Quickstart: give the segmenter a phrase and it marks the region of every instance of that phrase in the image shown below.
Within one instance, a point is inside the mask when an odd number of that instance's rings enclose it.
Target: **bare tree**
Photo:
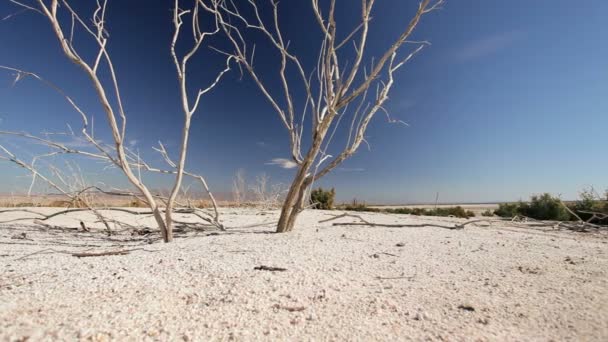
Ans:
[[[246,189],[245,172],[243,169],[239,169],[235,175],[233,179],[232,189],[233,191],[233,199],[236,206],[240,206],[246,199]]]
[[[80,115],[83,122],[82,137],[96,149],[95,153],[69,148],[57,142],[28,134],[9,132],[2,133],[17,135],[43,143],[61,153],[72,153],[106,161],[121,170],[150,208],[165,242],[170,242],[173,238],[173,220],[172,215],[184,176],[190,176],[200,181],[212,200],[215,212],[212,222],[222,228],[219,222],[217,205],[203,177],[187,171],[185,166],[188,147],[191,120],[199,105],[201,97],[213,89],[229,69],[232,56],[226,57],[226,66],[207,87],[201,89],[196,93],[194,101],[190,101],[187,83],[187,64],[209,37],[220,32],[218,17],[206,9],[217,8],[217,0],[209,0],[211,5],[207,6],[203,0],[195,2],[192,8],[188,10],[180,9],[179,0],[174,1],[173,13],[174,33],[170,49],[176,69],[181,97],[181,104],[184,123],[177,161],[173,161],[162,144],[157,150],[171,168],[170,170],[155,169],[140,159],[139,155],[129,150],[125,143],[127,139],[127,115],[124,110],[118,79],[107,45],[109,37],[106,28],[106,18],[107,0],[99,0],[90,20],[85,20],[73,9],[68,0],[52,0],[48,3],[42,0],[36,0],[36,5],[29,5],[15,0],[11,2],[40,14],[48,20],[65,56],[85,73],[91,82],[106,116],[112,135],[114,146],[106,146],[95,138],[89,125],[90,119],[62,89],[33,73],[14,68],[6,67],[1,68],[16,72],[16,81],[25,76],[31,76],[46,83],[61,94]],[[174,175],[174,180],[172,190],[167,198],[162,198],[152,193],[142,180],[141,175],[141,170]],[[86,61],[74,44],[73,37],[77,27],[92,37],[97,49],[94,60]],[[190,16],[190,20],[193,42],[191,48],[181,57],[176,50],[176,44],[180,36],[184,16]],[[17,159],[10,151],[4,149],[8,159],[29,170],[35,177],[41,175],[36,168]],[[211,16],[213,22],[209,31],[202,31],[201,18],[205,13]],[[64,11],[69,21],[58,19],[64,17],[59,13]],[[100,72],[107,69],[107,74]]]
[[[255,177],[255,181],[249,188],[254,198],[254,204],[261,209],[265,209],[278,208],[282,199],[286,192],[285,188],[281,183],[270,184],[270,178],[267,174],[263,173]]]
[[[380,111],[385,112],[390,122],[398,122],[389,117],[384,107],[394,82],[394,73],[429,43],[410,41],[410,37],[423,16],[437,9],[443,4],[443,0],[421,0],[414,15],[395,41],[380,53],[380,58],[363,61],[372,53],[368,51],[369,31],[375,0],[361,0],[360,23],[353,30],[339,31],[335,13],[340,10],[335,0],[310,0],[312,11],[319,29],[318,60],[314,70],[305,70],[304,63],[291,51],[289,41],[281,32],[277,0],[271,0],[264,8],[272,8],[272,23],[267,24],[263,18],[267,18],[258,5],[261,1],[249,0],[237,3],[248,7],[245,15],[234,1],[222,1],[214,8],[222,30],[231,44],[231,51],[218,51],[235,59],[250,76],[277,113],[288,132],[293,162],[297,164],[295,176],[283,204],[276,232],[287,232],[293,229],[298,214],[303,210],[307,191],[313,183],[331,171],[356,152],[365,139],[365,132],[372,118]],[[277,52],[279,57],[278,79],[281,85],[280,90],[274,92],[270,87],[254,65],[255,55],[255,46],[251,41],[251,33],[245,31],[253,31],[262,35]],[[341,121],[351,122],[346,127],[348,139],[344,148],[335,155],[328,154],[328,148]],[[310,127],[310,144],[304,149],[302,143],[305,127]],[[344,52],[351,43],[354,47],[354,52]],[[406,46],[414,46],[408,52],[404,52]],[[341,6],[354,6],[350,1]],[[301,89],[299,95],[295,95],[297,89]],[[296,108],[298,103],[304,108]],[[292,69],[296,74],[289,74]]]

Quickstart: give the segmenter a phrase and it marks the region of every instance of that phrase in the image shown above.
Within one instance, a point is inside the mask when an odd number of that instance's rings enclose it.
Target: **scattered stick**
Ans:
[[[71,255],[78,258],[89,257],[109,256],[116,255],[126,255],[135,250],[141,250],[141,248],[137,248],[139,249],[123,250],[114,251],[98,252],[94,252],[90,253],[86,252],[78,253],[72,253]]]
[[[414,277],[412,276],[408,276],[390,277],[384,277],[376,276],[375,278],[379,280],[390,280],[407,279],[411,279]]]
[[[390,277],[386,277],[376,276],[375,278],[379,280],[394,280],[405,279],[410,280],[414,279],[417,275],[417,267],[414,266],[414,274],[410,276],[404,276]]]
[[[86,257],[110,256],[113,255],[124,255],[128,254],[133,251],[142,250],[148,252],[157,252],[153,250],[148,250],[141,248],[137,248],[125,250],[110,251],[98,252],[78,252],[64,251],[56,250],[51,248],[47,248],[15,259],[16,260],[21,260],[35,255],[44,253],[45,254],[51,253],[66,254],[79,258]]]
[[[342,233],[341,238],[348,240],[361,242],[365,242],[364,240],[347,237],[344,233],[343,235]]]
[[[369,222],[364,219],[360,216],[347,213],[343,213],[343,214],[331,217],[331,218],[319,221],[317,222],[320,223],[324,223],[341,218],[346,217],[351,217],[356,218],[362,221],[362,222],[369,223]]]
[[[452,230],[459,230],[464,228],[464,225],[448,226],[439,225],[433,224],[389,224],[367,223],[333,223],[332,226],[368,226],[375,227],[398,228],[409,228],[430,227],[434,227]]]
[[[465,310],[463,311],[468,311],[472,312],[476,310],[475,309],[473,306],[466,304],[462,304],[458,306],[458,309]]]
[[[346,217],[352,217],[357,219],[362,222],[338,223],[333,223],[332,226],[367,226],[376,227],[399,228],[406,228],[429,227],[434,227],[452,230],[456,230],[463,229],[466,225],[479,223],[484,222],[491,224],[492,221],[503,221],[505,220],[493,219],[484,219],[472,220],[453,226],[447,226],[428,223],[416,224],[383,224],[370,222],[366,220],[360,216],[346,213],[327,219],[319,221],[319,223],[323,223]]]
[[[276,304],[272,306],[273,309],[278,310],[280,309],[285,310],[291,312],[300,312],[306,310],[306,308],[302,306],[295,306],[295,307],[280,305],[281,304]]]
[[[55,252],[62,253],[50,248],[46,248],[48,249],[45,249],[20,257],[14,260],[21,260],[29,257],[32,256],[39,254],[41,254],[45,252]]]
[[[34,240],[28,238],[26,233],[24,232],[21,233],[16,235],[11,236],[11,239],[27,240],[32,241]]]
[[[579,211],[580,213],[592,215],[592,217],[587,220],[586,223],[588,224],[593,221],[596,220],[603,220],[608,219],[608,214],[604,213],[589,211]]]
[[[525,227],[550,227],[556,229],[562,227],[570,230],[582,232],[586,231],[585,228],[591,228],[600,229],[607,228],[590,222],[596,219],[601,219],[608,218],[608,215],[599,213],[588,213],[596,215],[586,221],[581,220],[577,222],[547,221],[540,221],[525,217],[517,216],[511,219],[477,219],[471,220],[452,226],[440,225],[431,223],[409,224],[385,224],[370,222],[358,215],[346,213],[322,220],[317,223],[324,223],[346,217],[355,218],[362,222],[343,222],[333,223],[332,226],[366,226],[375,227],[398,228],[411,228],[434,227],[452,230],[459,230],[463,229],[468,225],[476,225],[480,223],[486,223],[485,226],[489,226],[496,222],[520,223],[525,225]]]
[[[262,266],[258,266],[254,267],[254,270],[266,271],[275,272],[283,272],[288,270],[286,268],[276,267],[267,266],[261,265]]]

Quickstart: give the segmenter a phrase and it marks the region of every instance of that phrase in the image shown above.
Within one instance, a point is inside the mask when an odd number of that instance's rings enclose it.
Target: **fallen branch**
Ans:
[[[109,256],[112,255],[124,255],[128,254],[133,251],[142,250],[148,252],[157,252],[153,250],[147,250],[143,248],[137,248],[125,250],[110,251],[98,252],[76,252],[57,250],[51,248],[47,248],[39,251],[22,256],[14,260],[20,260],[36,255],[44,253],[45,254],[54,253],[63,254],[67,254],[78,258],[87,257]]]
[[[366,226],[375,227],[398,228],[411,228],[434,227],[452,230],[459,230],[463,229],[468,225],[481,223],[485,223],[489,226],[494,222],[498,222],[509,223],[518,227],[524,228],[535,227],[544,227],[558,229],[562,227],[569,230],[580,232],[586,232],[585,228],[606,229],[607,227],[591,223],[589,222],[598,219],[603,219],[608,218],[608,215],[599,213],[587,212],[580,213],[595,214],[592,218],[586,221],[581,220],[577,222],[551,221],[541,221],[526,217],[520,216],[513,217],[512,219],[477,219],[471,220],[452,226],[441,225],[432,223],[408,224],[386,224],[370,222],[360,216],[347,213],[341,214],[325,220],[318,221],[318,223],[324,223],[346,217],[351,217],[359,220],[362,222],[345,222],[333,223],[332,226]]]
[[[278,304],[276,304],[271,307],[276,310],[280,309],[285,310],[291,312],[300,312],[306,310],[306,308],[302,306],[297,306],[291,307],[293,306],[286,306]]]
[[[141,248],[136,248],[138,249],[122,250],[115,251],[97,252],[92,252],[72,253],[71,255],[78,258],[89,257],[109,256],[116,255],[126,255],[130,253],[131,251],[140,250],[144,250]]]
[[[261,265],[262,266],[258,266],[254,267],[254,270],[268,271],[273,272],[280,272],[287,271],[287,269],[286,268],[276,267],[267,266]]]
[[[452,230],[457,230],[464,229],[466,225],[474,224],[478,223],[485,222],[489,224],[494,221],[498,221],[502,222],[505,220],[497,219],[479,219],[467,221],[461,224],[458,224],[454,226],[448,226],[429,223],[413,224],[385,224],[369,222],[360,216],[346,213],[327,219],[319,221],[319,223],[323,223],[346,217],[352,217],[358,219],[363,222],[334,223],[331,225],[336,226],[367,226],[376,227],[399,228],[407,228],[430,227],[434,227]]]
[[[48,214],[36,210],[25,208],[15,208],[0,210],[0,214],[7,213],[13,213],[18,212],[36,215],[38,217],[20,217],[12,219],[0,220],[0,224],[11,223],[25,221],[32,221],[37,224],[49,227],[45,222],[55,217],[74,213],[89,212],[93,213],[99,218],[102,212],[119,212],[137,216],[146,216],[153,215],[154,212],[149,210],[132,210],[123,208],[109,207],[100,207],[93,210],[89,208],[69,208]],[[222,225],[218,225],[210,219],[204,216],[202,210],[194,208],[176,208],[171,211],[175,214],[190,215],[194,216],[211,225],[221,230],[226,230]],[[135,229],[135,227],[125,222],[119,221],[115,219],[106,218],[105,222],[112,222],[116,224],[123,225]],[[174,220],[175,223],[182,224],[194,225],[199,223],[193,222],[183,222],[178,220]],[[83,222],[80,220],[80,227],[86,232],[90,231],[90,227],[83,226]],[[161,207],[160,212],[166,212]]]

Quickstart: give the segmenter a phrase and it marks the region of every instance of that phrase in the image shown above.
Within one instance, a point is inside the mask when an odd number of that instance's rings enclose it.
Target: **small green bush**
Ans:
[[[593,214],[586,213],[588,212],[603,213],[608,214],[608,202],[601,199],[599,195],[597,195],[593,188],[589,188],[581,191],[579,195],[580,199],[574,203],[570,203],[569,207],[572,211],[576,212],[581,219],[586,221],[592,218]],[[603,220],[594,220],[593,223],[606,225],[608,223],[608,219]]]
[[[473,217],[476,215],[471,211],[466,210],[460,206],[455,207],[442,208],[438,208],[428,211],[430,212],[426,215],[433,216],[445,216],[443,217],[452,216],[462,218],[468,218]]]
[[[462,218],[468,218],[473,217],[476,215],[471,211],[466,210],[459,206],[454,207],[442,208],[431,209],[417,208],[405,208],[387,209],[384,211],[388,213],[403,214],[409,214],[419,216],[440,216],[444,217],[451,216]]]
[[[364,204],[350,204],[343,207],[343,210],[351,211],[366,212],[381,212],[382,210],[378,208],[374,208],[368,207]]]
[[[335,197],[335,189],[333,188],[330,190],[325,190],[320,187],[317,189],[312,190],[311,195],[311,204],[313,209],[320,209],[329,210],[333,209]]]
[[[483,211],[481,215],[485,217],[492,217],[494,216],[494,212],[488,209],[489,210]]]
[[[499,208],[494,211],[494,214],[500,217],[507,218],[512,218],[521,214],[519,211],[519,209],[521,202],[517,203],[501,203],[499,204]]]
[[[388,213],[399,214],[412,214],[413,210],[409,208],[396,208],[392,209],[391,208],[384,210]]]
[[[559,198],[553,197],[548,193],[532,196],[530,202],[504,203],[500,204],[498,209],[493,213],[498,216],[508,218],[514,217],[518,215],[540,220],[570,221],[573,217],[564,206]]]
[[[539,220],[544,220],[567,221],[571,220],[571,215],[561,202],[559,198],[552,197],[548,192],[539,196],[532,196],[530,203],[522,203],[519,210],[524,216]]]

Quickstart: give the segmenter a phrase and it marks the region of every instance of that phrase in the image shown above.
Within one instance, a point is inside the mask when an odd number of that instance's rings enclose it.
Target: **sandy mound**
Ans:
[[[224,219],[229,227],[239,227],[218,235],[210,231],[182,232],[173,244],[151,243],[157,234],[131,236],[126,232],[109,238],[100,232],[46,231],[25,224],[0,226],[0,340],[13,340],[28,337],[32,339],[155,340],[244,340],[267,339],[298,340],[410,340],[433,339],[458,340],[608,340],[608,238],[604,234],[498,226],[484,227],[468,226],[463,230],[448,230],[435,227],[405,228],[335,227],[332,222],[317,223],[335,212],[311,211],[303,213],[295,232],[287,234],[268,234],[278,213],[239,209],[224,209]],[[403,215],[363,214],[366,219],[376,222],[450,225],[458,219],[424,219]],[[70,254],[77,252],[116,251],[130,249],[129,255],[78,258]],[[285,271],[255,270],[258,266],[277,267]],[[85,216],[78,216],[75,221],[48,223],[73,225]],[[353,221],[346,217],[339,222]]]

